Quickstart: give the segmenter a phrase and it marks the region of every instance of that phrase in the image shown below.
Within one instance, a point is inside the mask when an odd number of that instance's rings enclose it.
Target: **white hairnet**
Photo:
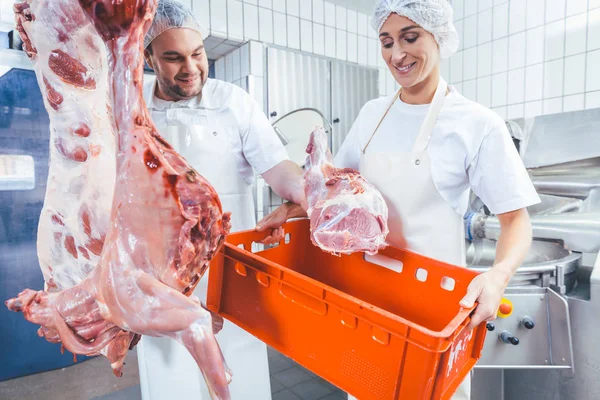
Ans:
[[[408,18],[433,35],[440,48],[440,53],[442,58],[448,58],[456,52],[459,44],[458,34],[453,23],[453,9],[447,0],[378,0],[372,16],[371,25],[379,34],[381,28],[391,13],[395,13],[401,16]]]
[[[203,38],[206,38],[208,32],[196,19],[187,7],[175,0],[159,0],[157,7],[156,13],[151,26],[148,31],[144,39],[144,48],[147,48],[150,43],[157,37],[164,32],[170,29],[177,28],[186,28],[195,30],[201,34]]]

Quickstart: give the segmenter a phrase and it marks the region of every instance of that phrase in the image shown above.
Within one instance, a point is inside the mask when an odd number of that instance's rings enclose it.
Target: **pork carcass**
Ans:
[[[386,246],[385,239],[389,232],[387,223],[388,209],[384,199],[380,192],[360,175],[358,171],[349,168],[341,169],[333,166],[333,158],[328,146],[327,134],[321,127],[312,132],[306,151],[308,155],[303,180],[304,189],[308,204],[307,212],[310,220],[311,238],[312,242],[323,250],[337,255],[361,252],[373,255]]]
[[[77,354],[94,354],[125,335],[135,334],[171,337],[184,345],[196,360],[206,380],[213,398],[229,399],[228,383],[231,376],[213,333],[211,314],[191,294],[230,230],[230,213],[224,213],[214,188],[160,137],[150,118],[142,96],[143,64],[143,37],[151,22],[156,8],[156,0],[107,0],[101,1],[79,0],[60,0],[71,13],[76,9],[83,10],[104,42],[110,67],[108,77],[108,98],[116,132],[116,170],[110,217],[98,263],[82,281],[66,289],[49,292],[26,290],[7,302],[9,309],[23,312],[28,320],[42,326],[41,332],[51,332],[70,351]],[[57,1],[53,0],[47,7],[52,7]],[[40,46],[32,41],[29,47]],[[33,21],[36,17],[33,12],[30,17]]]
[[[108,104],[108,61],[104,43],[79,6],[73,7],[73,2],[65,0],[30,0],[14,5],[17,29],[23,40],[23,47],[32,62],[50,121],[50,163],[44,203],[38,225],[37,249],[40,266],[49,292],[56,292],[70,288],[84,280],[98,263],[109,223],[115,180],[115,143],[114,124]],[[109,344],[99,351],[109,359],[117,376],[122,375],[122,366],[126,353],[135,335],[121,331]],[[105,322],[97,315],[85,324],[74,326],[78,333],[89,340],[105,327]],[[38,333],[52,342],[61,341],[56,331],[43,326]]]

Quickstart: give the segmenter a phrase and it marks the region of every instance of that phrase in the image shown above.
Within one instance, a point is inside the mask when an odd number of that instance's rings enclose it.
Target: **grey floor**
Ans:
[[[130,352],[126,360],[123,378],[114,377],[104,357],[98,357],[74,365],[70,367],[0,382],[0,400],[141,400],[137,362],[137,356],[135,350]],[[271,378],[272,400],[339,400],[346,399],[344,392],[315,375],[273,349],[269,348],[268,353]]]

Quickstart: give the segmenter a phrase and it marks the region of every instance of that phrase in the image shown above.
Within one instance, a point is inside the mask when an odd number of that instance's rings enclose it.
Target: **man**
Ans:
[[[187,8],[174,0],[160,0],[156,15],[145,39],[145,57],[148,64],[155,72],[156,78],[144,83],[144,96],[149,110],[159,132],[189,163],[215,187],[223,204],[223,210],[232,212],[232,232],[255,228],[254,205],[251,187],[255,171],[262,176],[278,195],[295,203],[304,201],[300,178],[302,170],[288,159],[286,151],[258,104],[244,91],[235,85],[208,78],[208,62],[203,43],[204,31]],[[143,400],[159,400],[179,398],[210,399],[209,392],[199,369],[185,348],[172,340],[145,336],[138,346],[141,387]],[[271,398],[266,345],[233,324],[227,323],[217,337],[228,365],[234,374],[230,388],[232,399],[262,400]],[[208,277],[204,277],[194,294],[205,302]],[[281,232],[272,232],[280,237]]]

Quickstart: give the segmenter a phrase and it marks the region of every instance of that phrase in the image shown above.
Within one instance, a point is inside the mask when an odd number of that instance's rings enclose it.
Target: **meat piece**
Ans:
[[[191,294],[230,230],[230,213],[223,213],[220,201],[213,187],[160,137],[151,121],[142,96],[143,62],[143,37],[154,15],[156,0],[120,0],[90,1],[60,0],[69,7],[68,13],[73,14],[81,5],[105,42],[108,63],[112,66],[108,79],[110,109],[114,112],[115,132],[119,132],[116,145],[116,182],[112,182],[113,192],[108,229],[102,242],[87,247],[87,256],[78,252],[79,244],[75,238],[57,231],[67,253],[81,264],[89,257],[100,254],[97,264],[86,271],[87,277],[71,287],[56,284],[52,292],[25,290],[6,303],[10,310],[23,312],[29,321],[42,325],[39,332],[51,341],[61,341],[64,347],[75,354],[93,354],[107,348],[112,362],[124,353],[136,338],[132,334],[172,337],[184,345],[196,360],[206,380],[213,398],[229,399],[228,384],[231,374],[226,365],[213,333],[213,318]],[[94,234],[93,208],[87,204],[78,216],[79,234]],[[81,129],[76,115],[71,115],[70,126],[76,140],[86,140],[94,136],[94,130]],[[63,74],[61,81],[79,90],[88,90],[90,86],[67,82],[80,73],[80,67],[77,63],[77,74]],[[61,228],[68,224],[60,214],[49,220]],[[78,181],[78,190],[84,190],[89,182]],[[29,35],[39,52],[43,46]],[[68,160],[75,165],[86,165],[90,159],[80,162]],[[130,332],[125,340],[123,331]],[[96,80],[96,90],[101,87]]]
[[[28,0],[14,5],[17,25],[34,68],[50,120],[50,163],[44,203],[39,220],[37,246],[40,265],[49,291],[56,292],[70,288],[82,282],[99,262],[104,238],[108,230],[116,175],[115,127],[109,108],[108,60],[104,42],[79,6],[71,0]],[[120,377],[125,354],[111,345],[85,354],[90,355],[103,354],[111,360],[115,374]],[[41,327],[39,334],[52,342],[61,341],[54,330]],[[130,338],[125,347],[134,339],[134,333],[119,332],[120,341]],[[85,336],[86,326],[78,327],[67,321],[67,326]],[[88,324],[102,324],[102,319],[97,315]]]
[[[310,219],[311,235],[312,242],[323,250],[337,255],[364,252],[373,255],[386,246],[385,239],[389,232],[387,224],[388,212],[387,206],[381,193],[364,179],[356,170],[336,168],[333,164],[333,158],[328,146],[327,134],[321,127],[312,132],[307,149],[308,155],[303,180],[304,189],[308,204],[308,215]]]

